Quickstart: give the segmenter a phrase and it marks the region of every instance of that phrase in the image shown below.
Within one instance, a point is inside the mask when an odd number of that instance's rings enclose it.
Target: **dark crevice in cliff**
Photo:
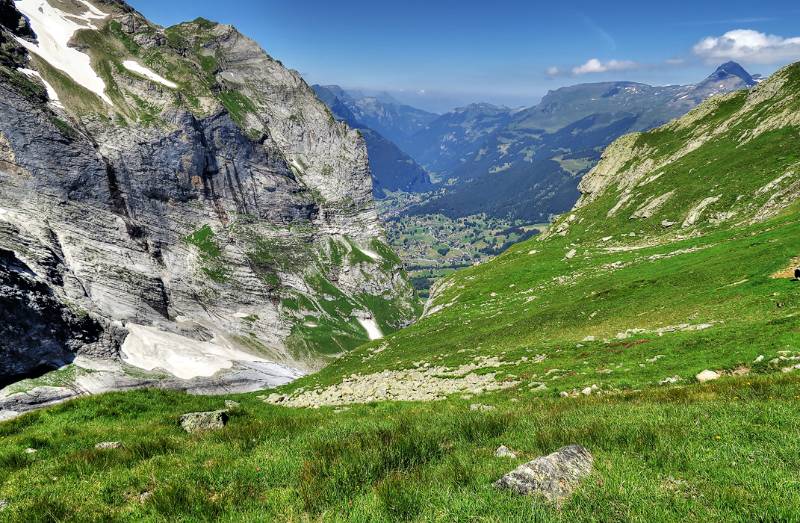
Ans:
[[[126,199],[121,188],[116,169],[107,158],[101,156],[105,166],[110,197],[110,201],[112,212],[122,217],[128,234],[131,239],[137,241],[144,251],[149,251],[149,244],[146,240],[147,236],[147,229],[132,219]]]

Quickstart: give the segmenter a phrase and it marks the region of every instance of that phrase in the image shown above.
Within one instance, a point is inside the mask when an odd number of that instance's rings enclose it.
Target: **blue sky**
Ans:
[[[770,73],[779,66],[800,59],[800,5],[796,1],[708,0],[657,2],[627,1],[611,2],[495,0],[407,0],[401,3],[377,0],[243,0],[222,2],[207,0],[131,0],[131,4],[156,23],[166,26],[199,16],[231,24],[258,41],[273,56],[301,72],[310,83],[334,84],[366,90],[386,90],[407,103],[439,112],[477,100],[514,106],[533,104],[550,89],[581,82],[623,79],[658,84],[698,82],[726,59],[736,59],[752,72]]]

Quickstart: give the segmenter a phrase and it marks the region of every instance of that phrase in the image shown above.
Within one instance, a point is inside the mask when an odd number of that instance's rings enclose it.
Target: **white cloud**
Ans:
[[[582,65],[573,68],[571,72],[575,75],[579,75],[595,73],[601,73],[613,71],[620,71],[634,69],[640,66],[635,61],[613,60],[603,62],[596,58],[592,58]]]
[[[561,72],[559,68],[554,66],[550,66],[552,67],[547,68],[546,73],[547,75],[552,76],[558,76],[562,73]]]
[[[760,64],[770,64],[790,60],[800,59],[800,37],[785,38],[780,36],[770,35],[749,29],[738,29],[726,33],[721,36],[705,38],[696,44],[693,49],[694,53],[708,62],[713,63],[725,60],[736,60],[744,62]]]

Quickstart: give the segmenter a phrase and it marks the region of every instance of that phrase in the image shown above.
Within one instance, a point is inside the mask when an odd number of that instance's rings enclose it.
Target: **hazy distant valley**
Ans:
[[[570,209],[580,195],[577,188],[582,177],[598,162],[605,146],[626,133],[651,129],[682,115],[711,96],[752,87],[759,81],[733,61],[722,65],[708,77],[694,85],[657,87],[629,82],[581,84],[548,93],[536,107],[512,109],[479,102],[439,116],[404,104],[386,94],[370,96],[333,86],[314,86],[315,91],[337,117],[363,133],[368,146],[376,196],[390,243],[403,259],[417,289],[424,293],[437,277],[498,255],[516,241],[528,239],[534,231],[544,229],[553,218]]]

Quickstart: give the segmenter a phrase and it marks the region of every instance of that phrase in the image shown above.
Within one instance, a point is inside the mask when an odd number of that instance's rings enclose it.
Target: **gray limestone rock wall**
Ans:
[[[8,253],[10,268],[0,274],[0,283],[10,297],[3,312],[9,318],[25,315],[34,303],[46,316],[33,316],[27,332],[51,332],[40,353],[21,341],[21,329],[3,350],[11,356],[0,374],[6,381],[71,361],[77,354],[120,362],[122,347],[132,323],[180,336],[189,341],[213,342],[297,369],[318,368],[325,360],[318,350],[327,340],[313,331],[318,322],[352,346],[368,339],[356,317],[369,316],[373,299],[385,300],[379,309],[392,313],[382,320],[384,329],[407,324],[414,317],[414,294],[394,256],[373,253],[385,246],[374,206],[366,149],[361,135],[335,119],[304,81],[230,26],[201,24],[203,53],[212,53],[219,65],[201,81],[216,82],[190,111],[182,94],[112,66],[116,107],[104,106],[105,115],[75,107],[68,96],[59,104],[49,103],[42,82],[15,69],[37,67],[14,42],[7,28],[0,31],[0,157],[0,252]],[[186,68],[197,67],[195,41],[187,49],[175,48],[159,29],[121,1],[97,1],[120,30],[144,49],[157,49]],[[229,374],[239,388],[272,380],[259,368],[237,363]],[[244,116],[235,114],[215,95],[232,92],[253,102]],[[144,122],[128,109],[144,102],[160,109],[157,116]],[[124,381],[117,366],[113,378],[122,387],[154,382],[152,376]],[[0,1],[0,17],[12,19],[13,3]],[[197,387],[214,390],[224,381],[211,378]],[[164,385],[183,389],[190,386],[165,377]],[[103,382],[97,390],[113,389],[116,384]],[[326,304],[337,299],[337,309]]]

